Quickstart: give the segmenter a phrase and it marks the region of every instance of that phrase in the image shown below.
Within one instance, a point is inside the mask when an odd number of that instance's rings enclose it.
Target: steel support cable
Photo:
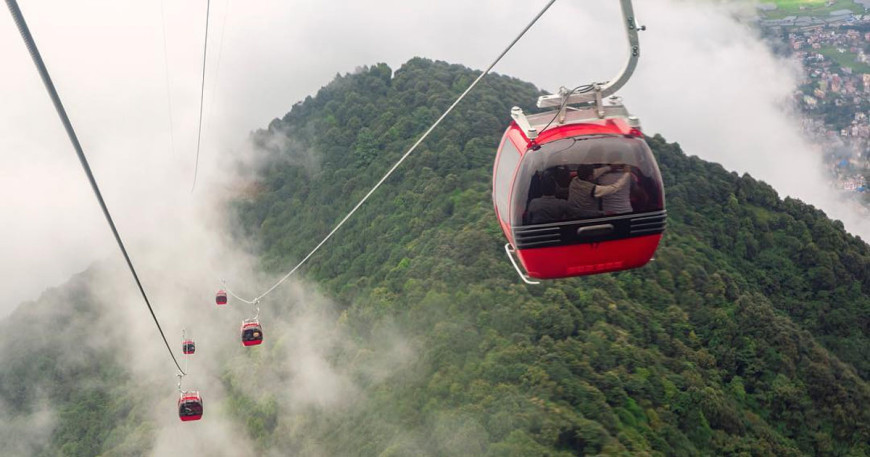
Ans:
[[[247,303],[255,303],[259,301],[278,287],[291,276],[333,236],[344,224],[392,174],[428,136],[441,122],[492,69],[512,48],[543,15],[556,0],[550,0],[523,30],[519,34],[498,56],[444,112],[370,190],[326,236],[291,270],[266,291],[250,301],[242,300]]]
[[[257,303],[257,301],[253,300],[250,301],[243,298],[237,295],[227,288],[225,290],[228,294],[236,299],[241,301],[247,304],[253,305]]]
[[[196,150],[195,165],[193,181],[191,192],[194,192],[198,171],[198,163],[202,133],[202,118],[204,95],[206,64],[206,60],[208,37],[209,14],[210,6],[210,0],[207,0],[206,20],[204,44],[202,64],[201,91],[201,96],[199,114],[197,146]]]
[[[254,301],[249,301],[241,297],[230,290],[226,285],[226,280],[220,280],[220,281],[223,285],[222,287],[223,291],[234,298],[247,304],[253,305],[257,303]]]
[[[189,373],[189,364],[190,354],[186,353],[187,349],[186,344],[187,339],[186,334],[186,330],[184,327],[182,330],[182,346],[185,363],[185,367],[184,369],[185,373]],[[190,339],[193,341],[193,338]]]
[[[226,23],[231,0],[227,0],[225,4],[223,17],[221,21],[220,34],[220,38],[218,42],[217,60],[212,75],[213,82],[212,87],[212,94],[210,98],[210,108],[205,118],[208,121],[205,126],[206,136],[211,128],[211,124],[210,120],[213,119],[213,115],[217,90],[219,82],[219,77],[221,65],[223,44],[225,35]]]
[[[92,189],[135,281],[161,336],[166,347],[181,376],[186,374],[182,369],[171,348],[143,287],[102,196],[72,125],[35,43],[16,0],[6,0],[7,5],[51,99],[90,183]]]
[[[168,105],[169,122],[170,146],[172,152],[175,153],[174,142],[174,130],[173,113],[171,97],[171,88],[169,72],[168,53],[166,34],[164,0],[161,0],[161,22],[163,38],[164,74],[165,73],[166,86]]]

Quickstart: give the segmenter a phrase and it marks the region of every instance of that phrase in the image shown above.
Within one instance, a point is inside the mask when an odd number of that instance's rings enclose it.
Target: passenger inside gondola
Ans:
[[[568,200],[569,187],[572,179],[571,172],[567,166],[561,165],[552,170],[552,173],[556,182],[556,187],[555,196],[560,199],[564,200]]]
[[[203,413],[203,407],[200,401],[193,400],[185,400],[179,407],[179,416],[184,417],[201,416]]]
[[[251,342],[262,341],[263,337],[261,328],[257,327],[251,327],[243,330],[242,335],[242,340],[245,342]]]
[[[541,184],[542,197],[536,198],[531,201],[528,206],[528,218],[531,224],[540,224],[564,221],[568,217],[570,208],[567,201],[556,197],[557,183],[553,175],[549,173],[544,173]]]
[[[597,181],[598,184],[603,186],[616,186],[617,189],[602,196],[602,209],[605,215],[614,215],[631,213],[633,211],[630,199],[630,188],[625,181],[621,187],[614,185],[627,179],[631,170],[629,166],[624,164],[623,159],[618,151],[612,150],[608,154],[607,161],[610,165],[610,170],[603,174]]]
[[[642,140],[630,137],[603,136],[587,138],[568,138],[548,143],[523,158],[516,173],[518,179],[512,190],[512,201],[514,205],[511,217],[515,226],[568,222],[580,220],[661,210],[664,206],[660,175],[651,153]],[[568,183],[566,193],[563,188],[566,178]],[[563,208],[568,203],[567,213]]]
[[[617,169],[612,166],[595,167],[591,165],[580,165],[577,169],[577,176],[572,180],[569,191],[569,201],[573,218],[591,218],[603,216],[604,212],[602,205],[602,197],[618,192],[625,188],[629,187],[630,175],[628,166],[623,166]],[[618,172],[622,175],[616,182],[610,185],[596,184],[601,175]]]

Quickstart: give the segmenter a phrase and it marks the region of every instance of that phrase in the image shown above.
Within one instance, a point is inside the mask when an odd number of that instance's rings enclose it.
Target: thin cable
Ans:
[[[568,93],[563,99],[558,110],[555,112],[554,116],[548,123],[545,127],[538,132],[538,136],[539,135],[548,129],[551,124],[557,119],[562,110],[566,108],[570,96],[576,93],[584,93],[588,92],[594,88],[594,84],[587,84],[585,85],[577,86]]]
[[[207,0],[206,20],[204,46],[202,64],[201,93],[199,116],[199,122],[197,143],[194,174],[192,187],[190,192],[194,192],[198,169],[198,162],[202,133],[202,118],[205,82],[206,60],[208,37],[209,14],[210,4],[210,0]]]
[[[228,288],[226,284],[226,280],[222,279],[218,280],[222,283],[221,291],[222,290],[234,298],[247,304],[253,305],[256,303],[253,301],[249,301],[239,296],[233,292]]]
[[[247,304],[253,305],[257,302],[253,300],[249,301],[237,295],[227,288],[223,289],[231,296],[234,298]]]
[[[230,5],[230,0],[226,0],[225,4],[223,17],[221,21],[220,36],[218,44],[217,62],[212,77],[213,81],[209,107],[210,106],[209,112],[205,117],[206,121],[205,130],[207,136],[210,129],[211,119],[213,119],[213,115],[219,81],[219,77],[221,65],[223,44],[224,38],[226,31],[226,22]]]
[[[411,147],[386,173],[372,188],[350,211],[296,266],[269,289],[252,300],[252,302],[257,302],[273,291],[291,276],[337,232],[343,225],[389,177],[428,136],[440,123],[492,69],[512,48],[552,5],[556,0],[550,0],[525,28],[518,35],[498,56],[447,109],[423,134]]]
[[[185,374],[175,356],[162,329],[124,245],[102,196],[72,125],[35,43],[16,0],[6,0],[7,5],[36,67],[74,148],[110,228],[131,272],[141,294],[157,327],[165,345],[181,376]]]
[[[186,333],[186,329],[182,328],[182,347],[184,355],[185,365],[185,373],[189,373],[189,364],[190,354],[187,353],[186,341],[187,341]],[[193,342],[193,338],[189,339]],[[195,341],[194,344],[195,346]]]
[[[175,152],[174,143],[174,131],[173,112],[171,98],[171,90],[168,59],[168,52],[166,34],[165,17],[164,0],[161,0],[161,21],[163,37],[163,46],[166,87],[168,104],[170,143],[170,148],[173,153]]]

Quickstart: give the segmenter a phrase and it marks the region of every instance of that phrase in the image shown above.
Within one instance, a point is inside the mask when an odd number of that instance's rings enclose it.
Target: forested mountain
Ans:
[[[111,302],[105,297],[112,294],[113,284],[104,282],[96,288],[94,279],[106,264],[77,275],[61,287],[49,289],[35,302],[24,303],[0,325],[0,456],[115,456],[140,455],[151,447],[153,428],[143,407],[156,392],[152,390],[141,390],[141,385],[132,379],[122,361],[129,348],[118,347],[116,343],[125,329],[114,322]]]
[[[289,324],[274,323],[262,348],[229,356],[220,376],[227,396],[210,400],[212,414],[225,414],[244,429],[256,451],[269,455],[334,456],[569,456],[573,455],[728,456],[858,456],[870,454],[870,360],[870,247],[816,209],[792,199],[781,200],[770,186],[690,156],[658,136],[648,138],[665,180],[669,225],[654,262],[635,271],[523,285],[503,255],[504,239],[494,217],[490,195],[492,159],[512,105],[528,109],[540,92],[528,83],[497,75],[489,76],[303,270],[302,275],[336,304],[318,311],[329,326],[309,329],[307,337],[331,341],[324,354],[329,366],[316,368],[342,379],[341,397],[291,401],[293,380],[312,364],[287,356],[295,334]],[[314,246],[479,72],[455,65],[414,58],[394,72],[383,63],[339,77],[251,138],[261,152],[250,187],[231,204],[240,240],[253,242],[267,272],[286,272]],[[61,414],[44,455],[95,455],[94,449],[130,456],[149,452],[147,421],[131,431],[135,418],[88,425],[87,431],[71,432]],[[47,389],[70,418],[86,417],[81,403],[105,390],[64,387],[85,377],[4,361],[0,397],[11,412],[35,408],[26,388],[28,376],[59,376]],[[111,389],[122,389],[126,378],[119,362],[106,355],[87,359],[100,370],[113,370]],[[319,303],[284,302],[271,310],[283,322],[291,322]],[[129,432],[140,434],[123,449],[118,451],[118,438]],[[124,402],[145,402],[140,391]],[[93,312],[84,304],[67,314]],[[11,340],[2,340],[0,354],[6,354]],[[48,311],[33,320],[57,319]],[[37,348],[21,347],[22,358]]]

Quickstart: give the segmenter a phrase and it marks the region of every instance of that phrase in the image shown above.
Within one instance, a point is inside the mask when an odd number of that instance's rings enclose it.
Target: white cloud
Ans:
[[[229,189],[223,178],[249,132],[286,113],[292,104],[315,92],[335,74],[383,61],[394,67],[417,55],[484,68],[545,3],[514,0],[411,2],[388,0],[372,2],[243,2],[213,1],[203,141],[198,192],[190,194],[197,123],[204,4],[185,2],[131,2],[33,0],[21,5],[133,258],[154,250],[185,256],[206,269],[212,259],[200,252],[163,244],[158,231],[203,221],[179,217],[203,206],[202,200]],[[642,55],[637,72],[622,92],[629,107],[641,117],[648,132],[659,132],[682,145],[686,151],[769,182],[783,195],[797,196],[843,220],[851,232],[870,238],[867,217],[855,216],[823,182],[818,152],[799,137],[798,125],[783,103],[796,84],[797,64],[773,57],[751,30],[735,21],[733,11],[717,3],[645,0],[634,5],[640,22],[649,28],[641,35]],[[0,96],[0,215],[4,255],[0,261],[0,286],[7,294],[0,315],[97,259],[118,255],[114,243],[10,17],[0,13],[0,51],[4,64]],[[495,70],[553,89],[613,77],[627,54],[617,3],[601,0],[557,3]],[[170,100],[171,95],[173,135],[170,146]],[[164,56],[164,24],[168,53]]]
[[[213,1],[203,143],[197,192],[190,192],[198,110],[203,4],[164,2],[170,88],[166,86],[160,4],[156,3],[32,0],[22,6],[133,259],[176,353],[182,327],[193,328],[199,345],[185,387],[202,389],[206,396],[206,422],[181,425],[175,413],[172,366],[126,269],[70,146],[10,18],[0,13],[0,58],[4,63],[0,90],[0,288],[7,294],[0,315],[97,260],[108,258],[98,290],[121,344],[118,349],[137,380],[160,397],[151,414],[159,425],[154,455],[245,455],[252,447],[218,403],[225,393],[218,376],[228,357],[239,353],[238,326],[248,307],[216,307],[212,295],[220,278],[229,278],[249,297],[270,281],[255,276],[256,262],[226,236],[229,218],[220,205],[238,184],[231,171],[234,160],[250,158],[244,143],[250,130],[263,127],[341,72],[383,61],[394,67],[417,55],[483,68],[545,3],[541,1],[419,2],[388,0],[373,2],[243,2]],[[852,217],[823,182],[817,151],[800,138],[797,124],[784,103],[797,83],[797,64],[774,57],[749,29],[734,20],[732,11],[716,4],[667,0],[642,0],[635,5],[640,21],[649,28],[642,35],[642,57],[636,74],[622,93],[629,107],[641,117],[648,133],[660,132],[689,152],[769,182],[781,193],[800,197],[844,221],[848,230],[870,240],[868,218]],[[615,1],[559,2],[495,70],[553,89],[613,77],[627,54]],[[349,373],[329,364],[327,353],[341,345],[342,336],[325,317],[301,307],[288,322],[264,321],[267,336],[283,348],[274,353],[286,386],[262,385],[266,392],[291,391],[282,406],[300,414],[307,408],[334,408],[346,405],[358,390]],[[406,361],[415,353],[401,336],[388,344],[395,352],[370,356],[367,375],[374,383],[387,378]],[[296,287],[280,293],[295,300],[313,299]],[[32,418],[48,431],[53,421],[45,415]],[[171,146],[168,92],[171,96],[173,129]]]

